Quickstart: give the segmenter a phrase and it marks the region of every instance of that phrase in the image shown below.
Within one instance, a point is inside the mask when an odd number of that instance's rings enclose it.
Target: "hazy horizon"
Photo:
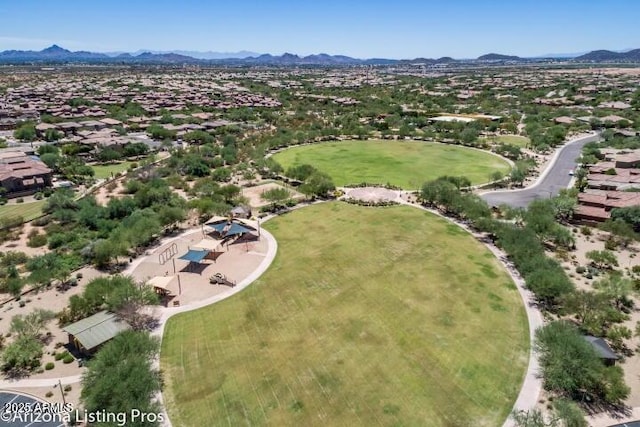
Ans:
[[[73,51],[114,52],[159,51],[230,52],[244,51],[277,55],[287,52],[302,56],[321,53],[366,58],[404,59],[422,57],[474,58],[489,53],[531,57],[562,53],[579,53],[602,49],[618,51],[640,47],[640,30],[634,19],[640,12],[640,2],[628,0],[612,0],[607,3],[566,0],[562,2],[525,0],[516,2],[501,0],[490,2],[463,0],[421,2],[417,0],[339,2],[334,0],[308,4],[286,0],[263,2],[252,0],[227,3],[200,4],[193,0],[186,0],[177,4],[166,0],[130,2],[119,0],[86,3],[25,1],[11,2],[0,7],[0,50],[40,50],[54,44]],[[601,19],[616,12],[615,19]]]

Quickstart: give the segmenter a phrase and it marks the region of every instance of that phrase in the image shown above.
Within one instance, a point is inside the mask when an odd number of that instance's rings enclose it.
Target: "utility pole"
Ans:
[[[63,388],[61,382],[60,378],[58,381],[58,386],[60,389],[61,394],[63,403],[63,404],[66,408],[66,401]]]

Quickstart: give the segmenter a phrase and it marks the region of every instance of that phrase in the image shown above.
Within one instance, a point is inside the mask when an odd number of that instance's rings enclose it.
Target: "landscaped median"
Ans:
[[[160,363],[166,379],[164,398],[174,425],[252,425],[373,424],[489,426],[501,425],[511,411],[522,382],[528,358],[528,325],[517,289],[492,254],[460,228],[427,212],[408,207],[368,208],[333,202],[297,210],[263,224],[278,239],[279,253],[269,270],[242,293],[212,306],[175,316],[166,323]]]

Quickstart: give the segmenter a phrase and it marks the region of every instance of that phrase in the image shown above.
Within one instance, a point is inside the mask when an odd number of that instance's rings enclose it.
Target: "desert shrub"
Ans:
[[[35,230],[33,230],[29,235],[27,242],[27,246],[33,248],[41,247],[47,244],[47,238],[45,234],[41,234],[39,233]]]
[[[31,223],[35,226],[46,226],[50,223],[51,219],[49,216],[43,216],[41,217],[36,219]]]
[[[73,362],[75,360],[73,356],[72,355],[67,353],[67,355],[65,355],[63,359],[62,358],[64,364],[68,364]]]
[[[617,248],[617,243],[615,239],[610,238],[605,241],[605,245],[604,245],[606,250],[615,251]]]
[[[52,362],[48,362],[49,363],[46,363],[44,368],[46,369],[44,370],[52,370],[55,366],[56,365]]]
[[[111,181],[107,184],[105,185],[105,189],[109,192],[111,192],[116,189],[118,184],[117,183],[114,179],[113,181]]]
[[[580,274],[584,274],[586,270],[587,269],[583,266],[578,266],[576,269],[576,273]]]

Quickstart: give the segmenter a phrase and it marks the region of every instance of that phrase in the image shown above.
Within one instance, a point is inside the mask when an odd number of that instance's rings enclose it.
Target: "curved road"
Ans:
[[[549,198],[558,194],[560,190],[568,187],[572,177],[569,175],[569,171],[574,170],[577,166],[576,159],[580,156],[583,146],[588,143],[597,141],[601,138],[599,134],[592,134],[592,135],[580,137],[569,142],[562,147],[556,154],[551,163],[543,173],[535,184],[527,188],[519,190],[501,190],[482,193],[480,196],[491,206],[498,206],[502,204],[506,204],[514,207],[526,208],[531,201],[542,198]]]

